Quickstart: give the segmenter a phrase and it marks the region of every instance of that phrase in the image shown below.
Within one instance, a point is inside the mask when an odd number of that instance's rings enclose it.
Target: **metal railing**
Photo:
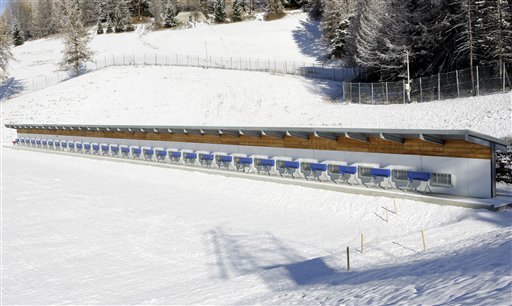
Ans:
[[[130,54],[97,56],[94,61],[88,63],[85,72],[89,72],[115,66],[135,66],[139,65],[150,66],[174,66],[195,67],[232,70],[251,71],[255,71],[279,74],[302,76],[302,77],[329,80],[341,82],[354,79],[358,74],[357,69],[339,67],[331,65],[293,61],[285,61],[266,59],[248,59],[237,57],[207,57],[173,54]],[[68,73],[60,71],[28,79],[21,79],[19,80],[11,78],[0,85],[0,100],[35,91],[54,85],[71,78]]]
[[[512,85],[512,64],[504,64],[493,66],[476,66],[473,71],[473,78],[470,69],[464,69],[446,73],[442,73],[432,76],[416,78],[411,80],[410,91],[407,90],[407,85],[405,80],[394,82],[360,83],[344,82],[343,87],[343,100],[347,102],[366,104],[403,104],[413,102],[424,102],[474,96],[484,95],[494,93],[511,91]]]

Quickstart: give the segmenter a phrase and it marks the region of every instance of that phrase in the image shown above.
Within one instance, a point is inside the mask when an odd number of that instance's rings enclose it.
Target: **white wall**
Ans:
[[[320,161],[329,160],[344,161],[348,164],[359,163],[373,163],[384,167],[392,165],[398,165],[411,167],[418,171],[423,171],[452,174],[453,188],[439,187],[431,187],[433,192],[474,197],[491,198],[491,160],[462,158],[391,154],[323,150],[293,149],[285,148],[229,145],[196,143],[122,139],[83,137],[52,135],[18,134],[21,138],[57,139],[68,141],[81,141],[93,143],[111,143],[155,147],[197,150],[215,152],[238,153],[268,155],[269,157],[278,156],[290,157],[294,159],[301,158],[312,158]]]

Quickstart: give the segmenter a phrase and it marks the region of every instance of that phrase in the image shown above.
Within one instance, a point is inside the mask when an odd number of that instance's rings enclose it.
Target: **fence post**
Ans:
[[[373,84],[375,83],[371,83],[371,100],[373,105],[374,103],[374,96],[373,89],[374,85]]]
[[[480,89],[479,86],[479,67],[477,64],[476,68],[477,84],[477,96],[479,96]]]
[[[346,252],[347,258],[347,271],[350,271],[350,258],[349,247],[347,246],[346,250],[347,254]]]
[[[358,93],[359,97],[358,102],[360,105],[361,101],[361,88],[360,84],[361,84],[359,81],[359,86]]]
[[[438,73],[438,101],[442,100],[441,99],[441,88],[440,83],[441,85],[440,78],[440,73]]]
[[[385,82],[386,96],[386,102],[389,103],[388,88],[388,82]]]
[[[403,104],[406,104],[405,89],[405,80],[403,80]]]
[[[505,94],[506,90],[506,66],[504,61],[503,66],[503,74],[502,72],[503,80],[503,91]]]
[[[420,102],[423,102],[422,89],[422,79],[420,76],[419,80],[420,92]]]
[[[352,82],[348,83],[351,85],[349,85],[350,91],[349,95],[351,96],[349,97],[350,99],[351,104],[353,100],[353,94],[352,87],[353,83]]]
[[[456,81],[457,95],[458,99],[460,96],[459,83],[459,79],[458,70],[454,71],[456,72]]]
[[[346,96],[345,91],[346,93],[346,88],[345,84],[347,83],[343,82],[342,83],[343,92],[343,96],[342,98],[345,103],[346,101]]]

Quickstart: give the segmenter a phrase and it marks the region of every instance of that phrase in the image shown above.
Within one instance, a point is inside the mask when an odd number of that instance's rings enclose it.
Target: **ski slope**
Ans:
[[[504,305],[510,302],[512,286],[512,243],[511,234],[512,216],[510,211],[496,212],[424,204],[413,201],[354,195],[194,172],[4,148],[2,163],[3,186],[2,203],[3,304],[237,304],[303,304],[312,305],[405,303],[410,304],[471,304]],[[345,246],[351,246],[351,273],[345,271]],[[427,251],[423,252],[420,230],[425,229]],[[360,253],[360,233],[365,235],[364,255]]]

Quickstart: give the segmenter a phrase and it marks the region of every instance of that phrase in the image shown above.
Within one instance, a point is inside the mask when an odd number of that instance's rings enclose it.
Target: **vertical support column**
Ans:
[[[490,160],[491,166],[491,182],[490,180],[491,186],[490,185],[491,190],[491,197],[496,197],[496,174],[497,176],[496,169],[496,146],[493,142],[491,148],[491,162]]]

